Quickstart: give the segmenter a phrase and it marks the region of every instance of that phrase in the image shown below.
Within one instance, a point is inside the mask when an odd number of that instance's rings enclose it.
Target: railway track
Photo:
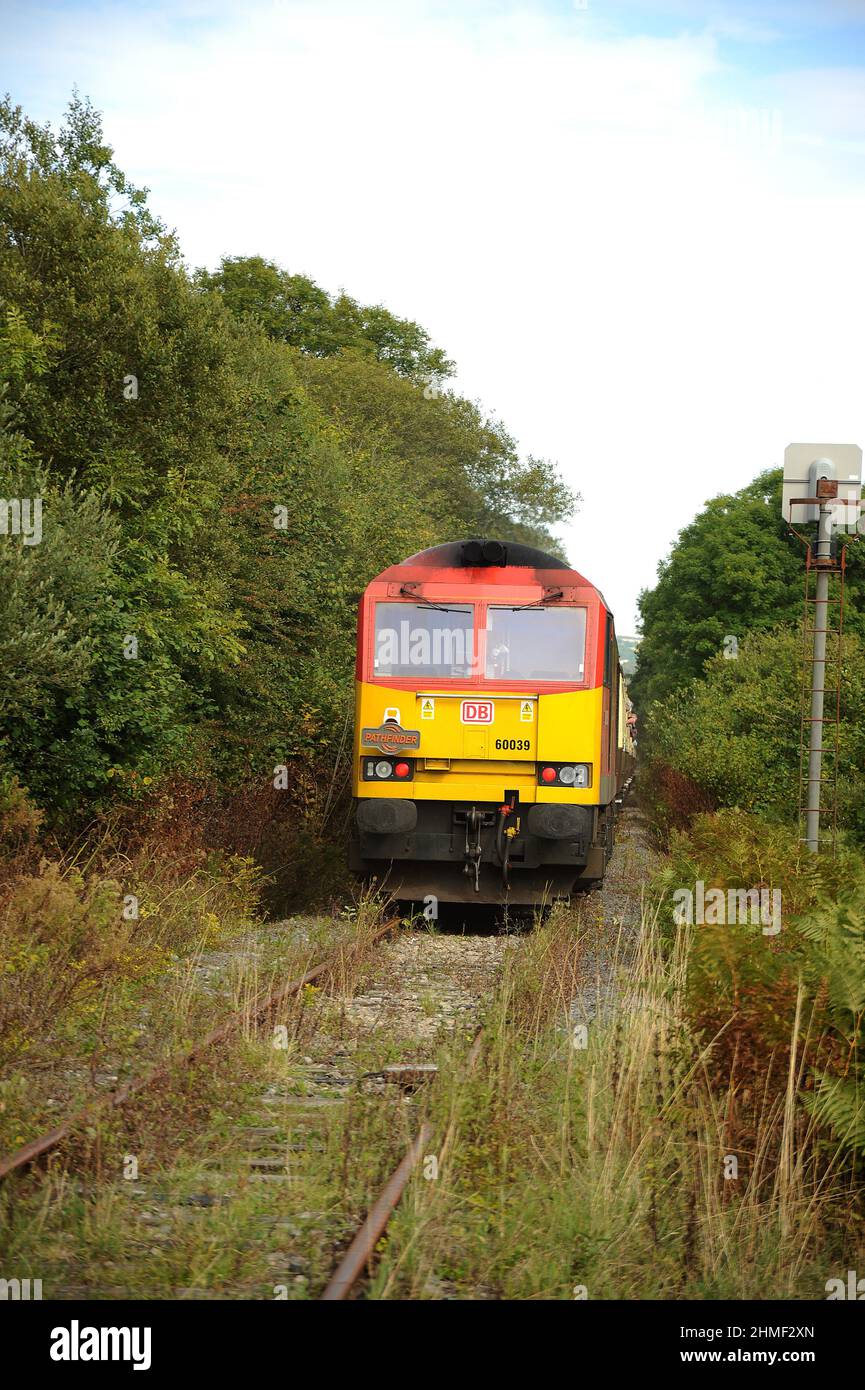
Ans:
[[[382,1189],[380,1194],[335,1270],[319,1301],[345,1301],[372,1261],[377,1243],[383,1235],[391,1216],[395,1210],[417,1164],[422,1157],[433,1132],[431,1124],[424,1122],[405,1155]]]
[[[623,941],[616,946],[612,938],[589,952],[583,966],[583,980],[571,1003],[571,1023],[587,1022],[614,1007],[618,992],[615,976],[619,947],[628,955],[635,945],[634,929],[639,919],[639,904],[627,880],[634,865],[627,863],[633,855],[639,860],[647,853],[639,838],[633,839],[633,816],[626,813],[623,822],[625,837],[615,859],[612,872],[602,888],[584,899],[586,918],[602,922],[606,914],[627,924]],[[321,1297],[322,1302],[347,1300],[373,1264],[376,1249],[415,1169],[425,1154],[433,1135],[432,1126],[424,1122],[402,1159],[383,1185],[377,1198],[334,1271]],[[475,1069],[483,1049],[484,1029],[477,1030],[462,1073],[467,1077]],[[437,1156],[440,1169],[454,1139],[452,1122],[443,1136]]]
[[[377,1244],[384,1233],[416,1166],[423,1156],[433,1133],[432,1125],[424,1121],[403,1158],[383,1186],[378,1197],[331,1277],[321,1296],[320,1301],[345,1301],[372,1263]],[[483,1028],[476,1035],[467,1058],[465,1073],[471,1075],[481,1054],[483,1039]],[[453,1138],[453,1123],[446,1131],[437,1157],[439,1168],[443,1162]]]
[[[80,1261],[58,1273],[54,1297],[154,1296],[173,1298],[264,1297],[271,1277],[286,1291],[272,1296],[337,1301],[367,1297],[380,1243],[422,1160],[434,1156],[440,1172],[458,1139],[435,1091],[456,1093],[483,1054],[483,1005],[492,997],[509,951],[521,950],[527,938],[495,933],[478,917],[463,935],[450,931],[395,931],[400,921],[391,917],[365,939],[376,948],[360,956],[362,972],[335,968],[344,947],[323,948],[319,962],[278,986],[261,992],[189,1047],[148,1072],[74,1111],[63,1123],[0,1160],[0,1180],[9,1178],[70,1142],[99,1115],[119,1110],[165,1078],[173,1084],[186,1065],[227,1045],[233,1036],[258,1034],[254,1058],[278,1057],[254,1022],[277,1021],[283,1002],[302,993],[304,1006],[291,1012],[291,1049],[287,1065],[257,1062],[247,1075],[245,1099],[229,1097],[227,1138],[211,1140],[207,1120],[181,1126],[178,1147],[168,1150],[168,1167],[148,1148],[163,1089],[129,1118],[132,1150],[146,1146],[147,1161],[136,1181],[117,1184],[117,1162],[95,1172],[72,1177],[72,1190],[92,1202],[117,1202],[134,1274],[121,1284],[77,1280]],[[616,994],[612,957],[585,945],[571,1014],[578,1022],[606,1011]],[[623,863],[632,853],[626,833],[604,890],[582,900],[584,920],[639,913],[630,888],[618,882]],[[252,1272],[211,1277],[195,1250],[249,1250]],[[221,970],[234,970],[234,958],[207,963],[202,971],[206,993],[222,992]],[[471,1048],[443,1046],[449,1036],[474,1038]]]
[[[411,1103],[408,1092],[435,1077],[436,1068],[426,1061],[387,1066],[365,1079],[353,1074],[348,1033],[408,1043],[423,1059],[442,1033],[469,1026],[476,1034],[464,1068],[473,1069],[480,1054],[482,1035],[475,1022],[479,1004],[497,976],[507,950],[518,944],[514,937],[438,934],[422,931],[400,933],[384,959],[377,956],[363,990],[342,997],[322,994],[331,1004],[337,999],[344,1031],[336,1046],[329,1046],[322,1061],[304,1057],[306,1077],[302,1096],[290,1097],[279,1086],[260,1100],[271,1112],[261,1126],[237,1132],[249,1136],[248,1179],[267,1182],[295,1180],[286,1176],[285,1154],[278,1151],[280,1127],[269,1123],[292,1105],[292,1124],[300,1120],[306,1107],[312,1107],[318,1123],[326,1119],[331,1105],[341,1105],[354,1086],[376,1087],[384,1098],[401,1094]],[[140,1076],[78,1108],[60,1124],[0,1159],[0,1183],[40,1162],[99,1117],[118,1110],[255,1023],[270,1017],[289,999],[333,973],[336,957],[330,954],[302,974],[257,997],[250,1006],[236,1011],[188,1048]],[[374,1252],[419,1160],[428,1153],[435,1136],[432,1126],[424,1120],[343,1254],[334,1253],[335,1266],[320,1299],[336,1302],[350,1297],[374,1263]],[[393,936],[401,919],[389,918],[372,934],[371,945]],[[443,1162],[453,1136],[446,1131],[437,1147],[437,1158]],[[207,1296],[207,1290],[191,1289],[180,1296]]]
[[[9,1155],[0,1158],[0,1183],[17,1171],[22,1171],[44,1156],[58,1149],[82,1124],[121,1107],[131,1099],[168,1077],[179,1068],[196,1060],[211,1049],[226,1041],[242,1029],[268,1015],[289,999],[333,970],[336,958],[329,957],[298,977],[268,992],[254,1001],[250,1007],[236,1011],[222,1024],[209,1032],[191,1047],[140,1077],[131,1079],[115,1090],[86,1104],[56,1127],[24,1145]],[[399,927],[400,919],[395,917],[388,920],[374,932],[372,940],[375,944]]]

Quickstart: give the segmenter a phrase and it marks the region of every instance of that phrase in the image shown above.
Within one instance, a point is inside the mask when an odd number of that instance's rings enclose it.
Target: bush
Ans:
[[[97,112],[76,97],[59,134],[37,126],[7,100],[0,103],[0,219],[10,231],[0,242],[0,497],[44,498],[44,538],[32,546],[11,535],[0,546],[0,714],[4,729],[3,759],[62,833],[116,802],[138,802],[140,787],[180,779],[254,790],[284,760],[335,766],[351,702],[357,594],[377,571],[424,546],[481,530],[554,545],[545,527],[566,517],[575,501],[552,465],[520,455],[504,429],[454,393],[424,390],[427,377],[449,374],[451,365],[418,324],[323,290],[256,257],[228,260],[216,275],[188,275],[178,246],[114,163]]]
[[[780,629],[770,634],[753,634],[742,641],[736,661],[719,656],[707,663],[705,677],[650,709],[645,732],[645,760],[641,781],[648,807],[661,830],[686,825],[694,812],[707,807],[739,807],[779,823],[795,821],[798,814],[802,669],[801,636],[792,630]],[[838,751],[838,823],[865,839],[865,644],[854,634],[847,634],[844,643]],[[824,756],[824,775],[830,774],[834,755],[831,747]]]
[[[42,861],[37,872],[20,874],[0,913],[0,1054],[8,1060],[27,1055],[55,1054],[62,1041],[92,1028],[95,1035],[127,1027],[141,1009],[141,988],[153,985],[175,959],[200,949],[219,945],[256,924],[262,883],[260,871],[250,859],[216,852],[177,856],[164,840],[141,844],[133,855],[114,853],[106,835],[101,847],[79,866],[72,855],[65,861]]]
[[[836,858],[808,853],[792,830],[736,811],[697,816],[689,833],[673,832],[669,862],[653,885],[663,898],[663,916],[668,934],[687,930],[691,936],[685,992],[686,1015],[703,1043],[712,1043],[710,1067],[717,1080],[731,1086],[751,1113],[778,1102],[787,1088],[791,1049],[795,1043],[800,1099],[820,1121],[829,1125],[843,1146],[865,1153],[865,1114],[861,1100],[865,1078],[861,1059],[865,1040],[865,866],[857,853],[843,850]],[[774,888],[781,892],[781,932],[765,935],[761,924],[677,925],[672,894],[678,889],[693,889],[698,880],[709,889]]]
[[[38,808],[34,806],[27,793],[27,789],[22,787],[14,775],[0,768],[0,849],[13,852],[24,845],[31,845],[36,839],[43,817]]]

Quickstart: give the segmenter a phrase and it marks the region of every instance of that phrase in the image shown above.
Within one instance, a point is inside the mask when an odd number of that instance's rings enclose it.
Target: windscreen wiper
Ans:
[[[439,611],[450,613],[464,613],[470,611],[467,607],[459,608],[454,608],[435,603],[414,592],[403,585],[400,589],[400,594],[411,599],[418,604]]]
[[[506,611],[522,611],[527,609],[538,608],[542,607],[546,602],[564,597],[564,591],[560,589],[550,592],[546,592],[541,599],[518,605],[502,605],[497,603],[490,605],[496,609],[503,609]]]

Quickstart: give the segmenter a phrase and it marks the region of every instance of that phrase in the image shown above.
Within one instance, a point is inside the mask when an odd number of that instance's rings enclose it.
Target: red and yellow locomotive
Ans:
[[[556,557],[519,543],[471,540],[435,546],[385,570],[370,583],[361,600],[358,629],[352,869],[366,876],[377,876],[398,898],[419,901],[432,894],[441,901],[537,905],[600,881],[611,849],[615,809],[633,772],[633,745],[612,617],[598,589]]]

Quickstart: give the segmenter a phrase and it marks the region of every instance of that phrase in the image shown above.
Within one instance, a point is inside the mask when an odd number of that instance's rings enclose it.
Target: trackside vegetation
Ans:
[[[831,852],[831,813],[824,818],[825,847],[817,857],[805,852],[798,823],[803,665],[803,547],[787,536],[780,514],[780,472],[770,472],[733,496],[717,498],[682,532],[652,591],[641,596],[645,633],[633,688],[641,716],[641,801],[656,844],[668,851],[666,865],[655,884],[669,941],[686,932],[692,939],[683,980],[682,1006],[699,1045],[712,1044],[706,1075],[726,1093],[752,1144],[764,1106],[785,1104],[789,1123],[811,1135],[824,1162],[841,1163],[849,1178],[851,1208],[861,1209],[860,1173],[865,1146],[865,1078],[862,1073],[862,1023],[865,1006],[865,741],[861,542],[850,537],[837,729],[837,845]],[[728,912],[729,895],[743,889],[778,895],[780,929]],[[697,891],[713,895],[723,909],[685,927],[673,921],[675,895]],[[835,723],[828,727],[827,774],[836,762]]]
[[[45,1176],[0,1191],[0,1237],[16,1268],[38,1272],[56,1297],[315,1297],[423,1115],[433,1123],[435,1170],[418,1168],[363,1291],[370,1298],[743,1299],[824,1298],[828,1279],[864,1266],[862,1166],[865,1155],[865,562],[851,549],[839,733],[838,854],[805,855],[797,831],[802,557],[779,521],[779,472],[711,502],[682,534],[641,603],[643,634],[631,690],[640,718],[639,806],[621,824],[619,887],[546,913],[507,958],[484,1013],[483,1044],[470,1065],[471,1034],[459,1026],[424,1044],[439,1073],[433,1086],[382,1096],[367,1084],[389,1060],[416,1061],[417,1040],[375,1031],[344,1051],[346,1011],[373,978],[372,946],[385,904],[350,897],[343,873],[357,598],[374,573],[419,549],[464,535],[493,534],[557,551],[552,531],[578,504],[551,462],[522,454],[500,420],[453,390],[454,363],[418,322],[318,286],[302,268],[229,252],[215,268],[188,267],[178,241],[115,162],[96,110],[76,96],[59,131],[35,123],[8,99],[0,104],[0,1075],[0,1154],[27,1142],[77,1106],[184,1050],[230,1010],[247,1011],[263,988],[332,952],[332,974],[294,997],[274,1029],[247,1021],[223,1051],[170,1075],[126,1110],[83,1121]],[[726,903],[742,889],[778,896],[777,919],[680,916],[682,892]],[[346,1072],[341,1090],[326,1083],[334,1055]]]
[[[855,1137],[842,1127],[837,1138],[820,1121],[845,1112],[846,1092],[811,1087],[802,1105],[802,1083],[844,1055],[851,1041],[846,999],[822,997],[814,975],[806,975],[796,1007],[788,1014],[783,965],[744,967],[754,944],[735,946],[740,966],[721,962],[721,994],[713,993],[700,929],[674,930],[662,896],[647,902],[634,937],[612,931],[618,1005],[599,1011],[582,1032],[574,1026],[571,999],[598,949],[598,927],[575,910],[557,909],[512,960],[488,1025],[479,1066],[451,1065],[452,1084],[434,1102],[438,1133],[448,1138],[437,1181],[418,1180],[392,1228],[372,1290],[379,1298],[636,1299],[825,1299],[828,1280],[862,1261],[861,1187],[845,1143]],[[752,1013],[738,1023],[736,991],[747,968],[757,982]],[[758,1016],[762,1010],[772,1019],[773,1047],[766,1052]]]
[[[94,109],[76,97],[59,133],[36,125],[7,99],[0,107],[0,497],[41,500],[42,536],[37,544],[11,532],[0,537],[0,797],[18,783],[49,822],[64,831],[118,801],[144,804],[174,779],[235,789],[271,783],[274,765],[288,764],[291,785],[311,766],[324,777],[344,739],[351,684],[356,597],[375,571],[425,546],[457,536],[491,531],[556,547],[545,528],[568,514],[575,502],[550,463],[520,456],[503,425],[447,388],[453,365],[419,325],[378,306],[363,306],[259,258],[226,258],[217,272],[188,272],[178,244],[115,164]]]
[[[59,130],[37,124],[7,98],[0,105],[0,816],[0,1148],[14,1150],[71,1105],[168,1053],[225,1010],[226,999],[195,987],[201,956],[230,951],[268,916],[310,905],[341,909],[351,896],[344,869],[357,598],[375,572],[419,549],[468,534],[494,534],[557,549],[550,531],[577,503],[549,461],[521,455],[503,424],[449,386],[455,366],[418,323],[255,257],[226,256],[215,270],[189,268],[178,242],[116,163],[95,109],[76,95]],[[311,927],[304,962],[322,940]]]

